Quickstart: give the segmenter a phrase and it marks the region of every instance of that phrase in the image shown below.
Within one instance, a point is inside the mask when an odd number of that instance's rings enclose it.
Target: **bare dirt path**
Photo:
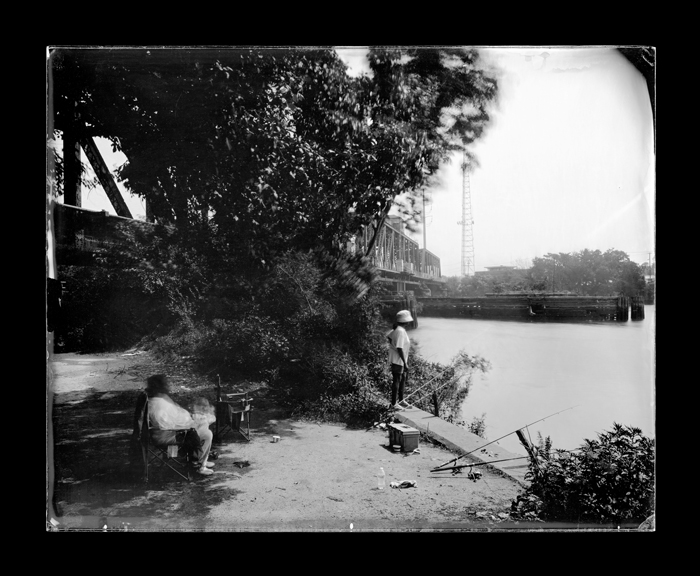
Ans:
[[[193,394],[214,398],[213,385],[198,379],[184,367],[166,369],[146,353],[90,355],[57,354],[50,363],[48,421],[47,472],[55,477],[47,481],[47,521],[53,518],[58,530],[127,530],[158,531],[310,531],[507,530],[525,527],[509,521],[510,504],[522,489],[512,480],[484,469],[482,478],[472,482],[465,475],[433,474],[429,469],[452,458],[452,453],[422,437],[418,453],[406,455],[389,451],[387,432],[381,429],[355,430],[339,425],[290,420],[257,390],[251,422],[251,442],[229,433],[215,448],[219,453],[213,475],[188,482],[166,474],[157,475],[146,485],[131,474],[128,455],[134,404],[148,374],[168,372],[174,385],[173,397],[177,402]],[[391,481],[415,480],[415,487],[402,489],[390,488]],[[386,471],[386,489],[378,490],[376,474],[381,466]],[[282,438],[273,444],[273,434]]]

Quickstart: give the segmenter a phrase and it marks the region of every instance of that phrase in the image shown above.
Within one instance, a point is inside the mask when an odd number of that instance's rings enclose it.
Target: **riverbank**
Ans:
[[[385,531],[522,530],[542,528],[510,521],[509,507],[521,490],[519,483],[495,470],[482,469],[482,477],[475,481],[464,475],[434,474],[429,471],[457,454],[422,437],[417,453],[393,453],[388,444],[388,432],[380,427],[358,430],[339,425],[293,420],[271,401],[263,384],[251,382],[235,382],[235,390],[249,390],[254,398],[250,442],[231,434],[214,448],[220,452],[212,475],[188,482],[166,475],[155,475],[147,486],[129,475],[128,450],[135,399],[147,376],[160,371],[169,374],[175,389],[173,398],[179,401],[201,395],[213,399],[214,385],[193,374],[185,365],[165,366],[145,352],[131,351],[123,353],[94,355],[56,354],[49,363],[47,473],[47,529],[69,530],[186,531]],[[378,490],[376,474],[381,466],[386,472],[386,489]],[[390,482],[415,481],[411,488],[390,488]],[[281,436],[278,443],[271,442],[272,435]]]

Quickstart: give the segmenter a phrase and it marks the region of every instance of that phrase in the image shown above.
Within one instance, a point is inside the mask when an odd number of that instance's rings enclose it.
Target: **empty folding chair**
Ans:
[[[248,392],[242,393],[221,394],[220,381],[217,387],[216,416],[216,421],[214,438],[218,443],[225,432],[229,430],[239,433],[246,441],[250,441],[250,414],[252,410],[252,398],[250,398]]]

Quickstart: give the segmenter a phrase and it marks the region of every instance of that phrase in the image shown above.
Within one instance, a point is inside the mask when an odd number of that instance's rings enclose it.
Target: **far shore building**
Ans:
[[[514,266],[509,266],[501,265],[499,266],[484,267],[486,268],[486,270],[480,271],[475,271],[475,275],[482,276],[495,277],[499,277],[504,276],[518,269],[518,268]]]

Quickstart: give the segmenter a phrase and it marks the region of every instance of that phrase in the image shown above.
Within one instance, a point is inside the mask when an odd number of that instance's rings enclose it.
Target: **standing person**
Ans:
[[[188,432],[185,438],[185,446],[196,460],[195,464],[196,472],[202,475],[211,475],[214,462],[207,462],[213,439],[213,433],[209,428],[210,422],[206,419],[199,419],[195,420],[191,414],[172,400],[169,395],[170,389],[167,377],[162,374],[152,375],[147,379],[148,411],[152,442],[156,444],[166,445],[174,443],[177,430],[189,430],[194,428],[196,432]]]
[[[392,376],[392,392],[391,405],[395,406],[398,398],[399,402],[403,401],[404,390],[407,377],[410,342],[406,328],[407,325],[414,321],[408,310],[402,310],[397,313],[393,331],[387,335],[390,346],[389,351],[389,359]]]

